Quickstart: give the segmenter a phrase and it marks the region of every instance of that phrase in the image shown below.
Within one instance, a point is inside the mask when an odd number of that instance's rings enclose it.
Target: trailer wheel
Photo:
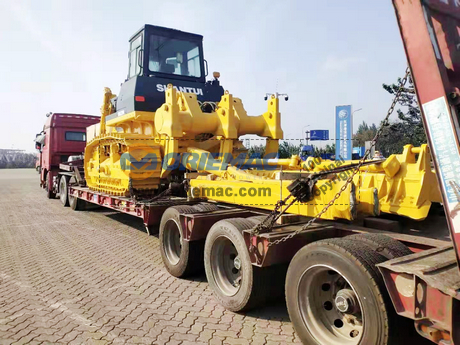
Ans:
[[[241,231],[252,228],[254,223],[246,219],[238,218],[219,221],[213,225],[208,234],[206,239],[204,255],[205,270],[209,285],[212,289],[216,298],[220,304],[230,311],[239,311],[251,309],[261,304],[267,300],[273,290],[274,285],[281,282],[273,274],[279,267],[260,268],[252,265],[247,247]]]
[[[70,208],[75,211],[80,211],[85,209],[87,203],[83,200],[70,194],[68,196]]]
[[[199,212],[211,212],[219,210],[220,209],[216,206],[218,205],[203,203],[198,203],[200,204],[193,205],[193,208],[197,210]]]
[[[47,196],[48,199],[55,199],[56,195],[53,190],[52,188],[53,188],[52,176],[51,172],[48,172],[47,174],[45,188],[46,188]],[[51,191],[50,189],[51,187]]]
[[[392,259],[412,254],[414,253],[406,246],[402,243],[388,236],[381,234],[359,234],[346,237],[347,241],[348,240],[360,241],[364,243],[373,250],[384,256],[387,259]]]
[[[59,196],[60,200],[64,207],[68,207],[69,206],[68,189],[68,185],[70,180],[70,176],[64,175],[62,175],[60,180],[59,187]]]
[[[186,277],[198,272],[203,269],[203,256],[204,240],[192,241],[187,241],[183,240],[180,222],[180,214],[189,213],[195,213],[198,211],[192,206],[184,205],[182,206],[176,206],[168,208],[164,213],[161,219],[159,231],[160,247],[161,256],[165,267],[170,274],[176,277]]]
[[[384,345],[396,343],[392,337],[395,332],[394,325],[390,323],[395,314],[381,277],[375,265],[387,259],[366,245],[343,239],[320,240],[300,249],[292,260],[288,270],[286,281],[286,296],[288,311],[296,332],[304,343],[326,345],[363,344]]]

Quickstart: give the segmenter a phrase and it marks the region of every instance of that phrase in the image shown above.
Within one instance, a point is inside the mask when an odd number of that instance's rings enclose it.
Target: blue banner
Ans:
[[[310,140],[314,141],[317,140],[329,140],[329,130],[311,130],[310,133]]]
[[[336,122],[336,160],[341,159],[348,160],[352,160],[352,135],[353,131],[352,106],[350,105],[343,105],[341,106],[336,106],[336,114],[335,118]]]

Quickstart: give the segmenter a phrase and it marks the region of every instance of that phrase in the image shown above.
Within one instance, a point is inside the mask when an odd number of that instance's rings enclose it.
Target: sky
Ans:
[[[363,108],[354,114],[354,130],[363,121],[378,124],[384,117],[392,98],[382,87],[382,83],[393,83],[405,72],[406,60],[391,0],[325,0],[280,1],[236,0],[230,2],[205,0],[177,0],[173,2],[154,0],[69,1],[65,0],[0,0],[0,87],[1,123],[0,148],[14,148],[34,152],[34,135],[42,130],[46,112],[81,113],[99,115],[104,86],[110,87],[116,95],[128,72],[128,41],[132,34],[145,24],[159,25],[204,35],[204,55],[211,71],[219,71],[221,84],[236,97],[241,98],[249,115],[258,115],[266,111],[265,93],[288,93],[289,101],[281,101],[280,108],[285,139],[302,139],[304,130],[329,128],[331,140],[334,136],[334,113],[336,105],[351,104],[354,110]]]

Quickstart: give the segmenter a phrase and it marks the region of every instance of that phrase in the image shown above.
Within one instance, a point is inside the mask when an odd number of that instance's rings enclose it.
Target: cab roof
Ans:
[[[53,113],[46,118],[45,124],[45,128],[50,127],[51,123],[53,122],[55,126],[61,126],[67,123],[75,123],[75,122],[84,124],[81,126],[85,127],[100,121],[100,117],[98,116],[82,114],[64,113]]]
[[[129,41],[131,41],[142,31],[159,33],[159,34],[163,33],[167,33],[169,35],[167,36],[188,37],[197,40],[202,40],[204,36],[197,34],[191,33],[175,29],[159,26],[147,24],[145,24],[145,25],[135,32],[135,34],[130,37]]]

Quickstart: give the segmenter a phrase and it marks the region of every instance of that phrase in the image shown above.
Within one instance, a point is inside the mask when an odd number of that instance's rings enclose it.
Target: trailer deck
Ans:
[[[179,197],[161,198],[152,202],[138,201],[134,199],[125,197],[115,196],[90,190],[88,187],[83,187],[73,185],[75,186],[69,186],[69,196],[77,198],[86,202],[118,211],[127,214],[143,219],[144,226],[149,234],[153,234],[155,231],[155,225],[159,224],[163,212],[169,207],[181,205],[192,205],[199,202],[195,200],[187,200],[187,198]]]
[[[244,207],[236,207],[232,205],[217,203],[195,199],[190,200],[184,197],[162,197],[151,202],[141,201],[126,197],[115,196],[104,193],[93,191],[87,187],[74,186],[69,186],[69,194],[86,202],[111,209],[143,219],[143,223],[149,234],[153,234],[167,208],[175,206],[203,204],[217,206],[212,209],[197,209],[193,212],[184,213],[180,215],[180,219],[182,235],[185,241],[195,241],[204,240],[211,227],[217,222],[221,220],[236,218],[264,217],[267,213],[260,210]],[[249,230],[244,230],[243,235],[248,248],[258,248],[251,253],[251,260],[253,265],[263,267],[285,262],[289,262],[298,250],[309,243],[322,239],[343,237],[355,234],[369,233],[386,235],[403,243],[414,252],[418,252],[436,248],[443,248],[449,245],[449,241],[368,227],[357,224],[328,221],[319,221],[308,228],[299,232],[295,237],[271,248],[270,243],[298,231],[310,219],[303,216],[304,220],[295,223],[279,224],[273,227],[272,231],[255,235]],[[361,223],[375,224],[370,219],[364,219]],[[386,224],[388,228],[392,228],[394,222],[390,221]]]

